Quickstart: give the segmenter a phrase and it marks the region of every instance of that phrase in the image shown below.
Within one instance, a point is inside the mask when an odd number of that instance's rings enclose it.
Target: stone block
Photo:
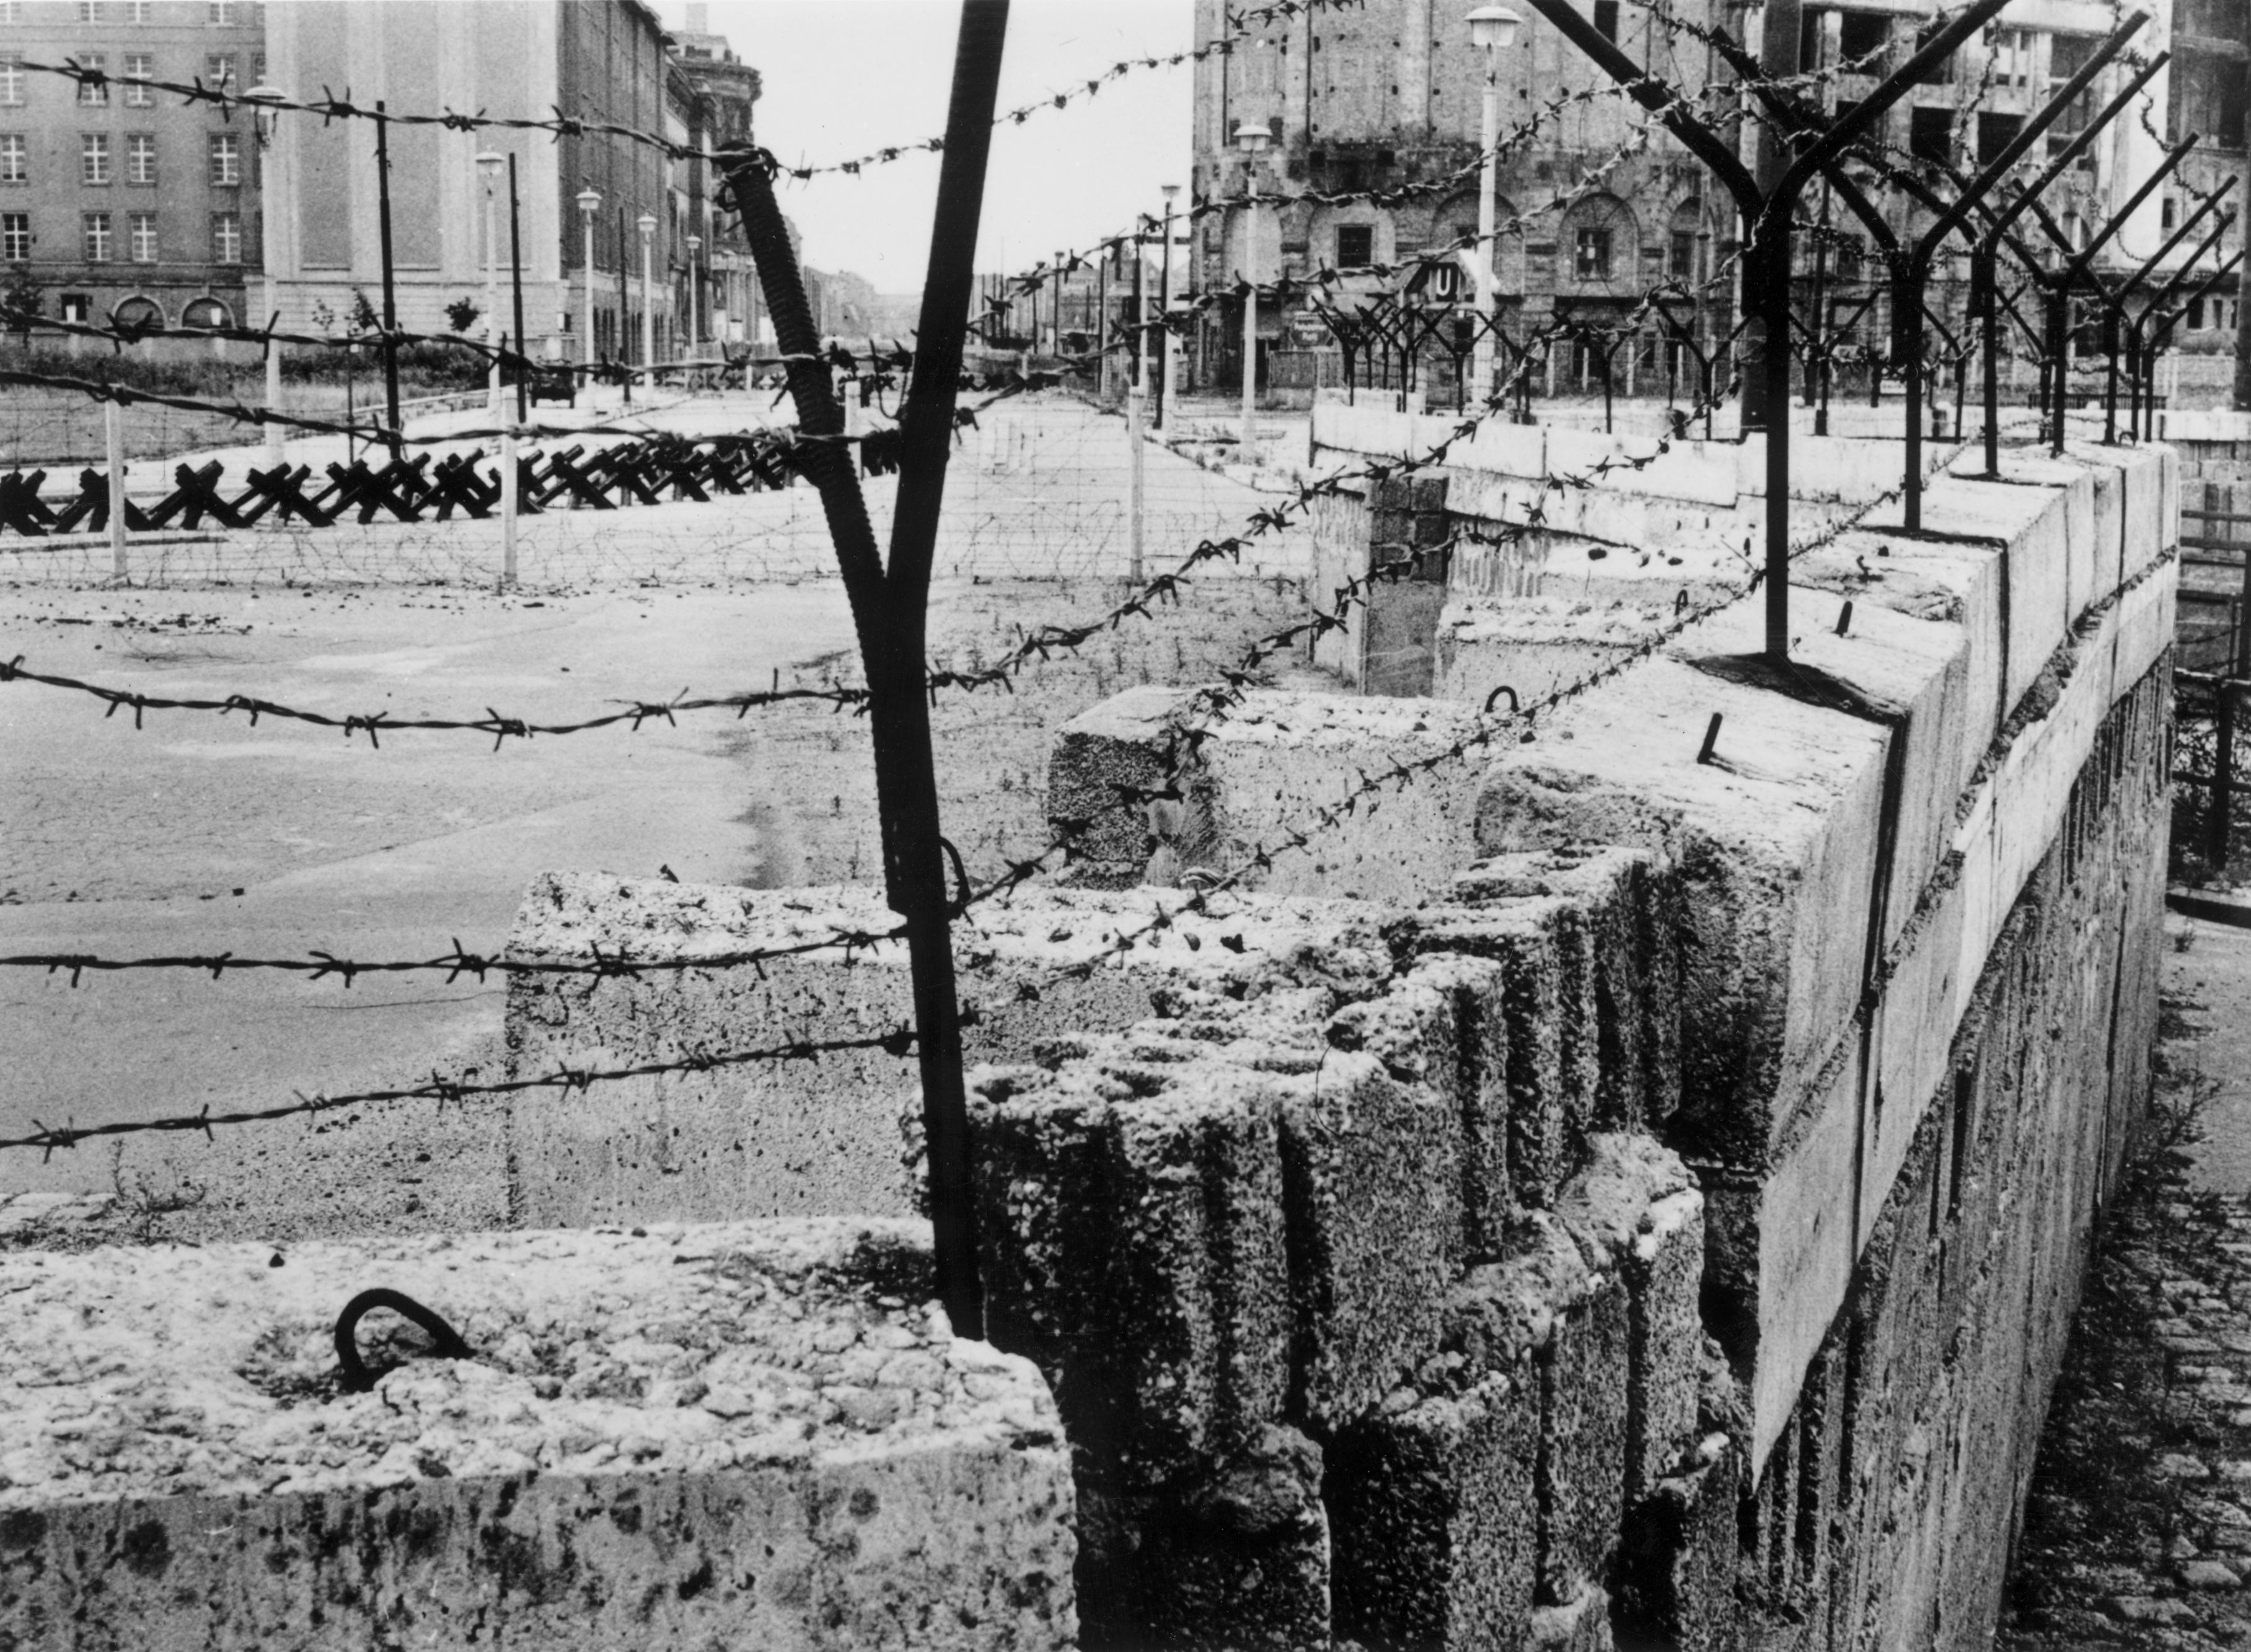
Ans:
[[[1074,830],[1070,861],[1091,887],[1118,888],[1140,883],[1158,840],[1150,827],[1146,797],[1151,791],[1179,790],[1179,771],[1189,765],[1179,740],[1186,690],[1146,683],[1126,689],[1072,718],[1060,732],[1049,763],[1048,804],[1049,824],[1057,831]]]
[[[922,1304],[931,1267],[921,1223],[794,1221],[606,1234],[535,1232],[318,1243],[24,1254],[0,1257],[11,1382],[0,1400],[0,1640],[12,1645],[363,1648],[379,1644],[704,1648],[713,1646],[1073,1647],[1073,1495],[1056,1413],[1030,1363],[952,1337],[940,1311]],[[421,1339],[378,1312],[358,1328],[377,1379],[367,1392],[343,1391],[329,1339],[340,1308],[378,1283],[440,1312],[473,1351],[461,1361],[414,1357]]]
[[[1337,1633],[1375,1651],[1519,1645],[1527,1635],[1534,1603],[1538,1393],[1525,1363],[1513,1374],[1491,1374],[1459,1395],[1397,1393],[1375,1415],[1343,1431],[1330,1455],[1326,1491],[1334,1541]]]
[[[1437,1344],[1441,1311],[1460,1234],[1458,1118],[1435,1089],[1395,1081],[1369,1054],[1338,1051],[1311,1075],[1291,1078],[1278,1092],[1290,1252],[1290,1296],[1296,1321],[1293,1412],[1319,1429],[1334,1429],[1373,1407]]]
[[[1458,1117],[1461,1176],[1462,1255],[1467,1260],[1486,1260],[1500,1254],[1519,1209],[1511,1182],[1509,1148],[1510,1105],[1506,971],[1493,959],[1441,953],[1421,957],[1410,968],[1404,985],[1436,997],[1451,1035],[1451,1064],[1437,1075],[1440,1089],[1450,1096]]]
[[[1544,1604],[1534,1609],[1528,1634],[1523,1643],[1528,1652],[1614,1652],[1610,1599],[1602,1588],[1590,1585],[1571,1600],[1561,1604]]]

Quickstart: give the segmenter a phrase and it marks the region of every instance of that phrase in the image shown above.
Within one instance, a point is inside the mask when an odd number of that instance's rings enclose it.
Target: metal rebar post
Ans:
[[[395,335],[397,326],[394,253],[385,101],[379,100],[375,103],[379,245],[383,294],[384,360],[387,425],[391,433],[391,448],[394,460],[401,455],[402,424]]]

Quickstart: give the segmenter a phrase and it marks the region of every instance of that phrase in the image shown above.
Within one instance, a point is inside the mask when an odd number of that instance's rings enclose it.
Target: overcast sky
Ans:
[[[943,134],[959,7],[950,0],[710,0],[710,25],[763,74],[756,138],[789,164],[826,162]],[[1015,269],[1129,227],[1135,211],[1160,210],[1160,183],[1188,182],[1192,65],[1135,71],[1062,110],[1051,108],[995,131],[978,258],[979,270]],[[782,184],[781,203],[803,235],[805,260],[818,267],[856,271],[886,293],[919,290],[925,275],[939,159],[925,152],[860,174]],[[1085,80],[1124,58],[1170,54],[1193,46],[1192,0],[1014,0],[999,103],[1004,111]],[[682,0],[659,0],[659,12],[675,27],[685,19]]]

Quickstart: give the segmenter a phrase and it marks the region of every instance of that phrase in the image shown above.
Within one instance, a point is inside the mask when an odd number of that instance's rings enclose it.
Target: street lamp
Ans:
[[[700,282],[698,277],[698,259],[703,245],[703,238],[692,234],[687,237],[689,315],[688,349],[692,359],[700,342]]]
[[[1267,127],[1241,121],[1235,128],[1234,138],[1246,162],[1246,204],[1243,219],[1243,246],[1244,282],[1240,451],[1246,462],[1255,462],[1254,414],[1257,326],[1257,163],[1272,135]]]
[[[642,306],[643,367],[653,368],[655,363],[653,296],[653,236],[658,222],[653,215],[644,212],[637,220],[641,239],[643,257]]]
[[[498,309],[495,206],[495,184],[506,158],[501,154],[486,149],[474,157],[483,190],[486,287],[484,339],[495,352],[489,358],[488,384],[491,418],[497,421],[502,418],[502,372],[497,349],[497,327]]]
[[[1472,45],[1485,53],[1486,75],[1483,91],[1479,237],[1474,262],[1479,329],[1472,356],[1473,380],[1481,401],[1493,394],[1494,329],[1497,323],[1498,294],[1494,270],[1498,156],[1500,133],[1498,56],[1513,44],[1521,24],[1520,17],[1502,6],[1490,5],[1472,10],[1467,17]]]
[[[277,131],[278,109],[260,116],[253,113],[253,135],[262,142],[266,150],[260,179],[261,251],[267,313],[269,327],[279,312],[279,285],[276,265],[282,196],[274,138]],[[281,346],[269,339],[266,352],[266,404],[269,411],[279,411],[281,402]],[[284,426],[269,419],[264,427],[269,467],[284,463]],[[261,84],[243,93],[246,102],[276,105],[287,100],[287,93],[270,85]]]
[[[1156,428],[1164,430],[1172,393],[1174,349],[1169,325],[1170,300],[1172,226],[1174,199],[1180,192],[1180,184],[1168,183],[1159,186],[1165,201],[1162,237],[1160,246],[1159,364],[1156,389]]]
[[[599,192],[589,187],[575,197],[584,224],[584,335],[582,346],[583,365],[592,368],[596,361],[594,286],[594,236],[595,217],[603,201]]]

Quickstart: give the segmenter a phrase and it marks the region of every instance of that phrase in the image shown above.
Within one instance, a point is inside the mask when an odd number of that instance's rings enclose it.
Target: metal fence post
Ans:
[[[500,438],[500,471],[503,552],[502,588],[513,590],[518,580],[518,506],[519,476],[516,432],[512,425],[504,428]]]
[[[1127,428],[1129,439],[1131,582],[1138,587],[1144,578],[1145,493],[1144,411],[1146,396],[1141,384],[1135,383],[1129,384],[1127,395]]]

